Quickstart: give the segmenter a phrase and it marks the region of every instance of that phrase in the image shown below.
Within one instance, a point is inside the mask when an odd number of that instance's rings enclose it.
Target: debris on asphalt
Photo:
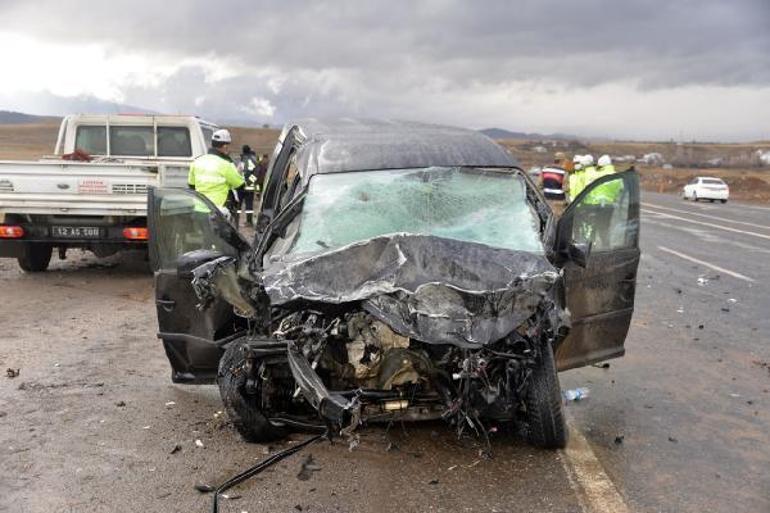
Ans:
[[[12,369],[14,368],[7,368],[6,372],[6,376],[11,379],[18,377],[20,374],[20,368]]]
[[[730,312],[730,308],[726,307],[721,307],[721,311],[724,312]]]
[[[297,476],[298,480],[307,481],[312,477],[312,473],[322,470],[322,467],[315,462],[312,454],[308,454],[301,464],[301,468]]]
[[[126,406],[126,402],[122,400],[119,401],[114,404],[118,407],[124,407]]]
[[[624,441],[624,435],[617,435],[614,440],[614,443],[617,445],[622,445]]]
[[[678,443],[678,439],[672,436],[669,436],[668,439],[668,441],[674,443]]]
[[[567,402],[580,401],[589,397],[590,391],[587,387],[580,387],[578,388],[564,391],[563,394],[564,400]]]
[[[385,449],[386,452],[390,452],[397,451],[399,450],[399,446],[393,442],[388,442],[388,443]]]
[[[770,363],[765,361],[758,360],[754,360],[753,359],[752,364],[761,368],[763,368],[768,371],[769,374],[770,372]]]
[[[683,307],[679,307],[677,310],[677,313],[684,313],[684,309]]]
[[[182,446],[179,444],[175,444],[173,448],[171,449],[170,454],[174,454],[182,450]]]
[[[221,494],[220,497],[229,500],[236,500],[241,498],[242,497],[241,495],[233,494]]]
[[[437,485],[439,484],[439,480],[437,479],[431,479],[428,484],[431,485]]]
[[[737,303],[737,299],[733,298],[730,298],[726,301],[729,303]]]
[[[207,484],[195,484],[194,487],[198,492],[203,493],[209,493],[214,491],[216,488],[212,486]]]
[[[168,409],[176,404],[174,401],[169,401],[165,403],[165,405]]]
[[[195,442],[196,447],[200,448],[204,448],[204,444],[203,443],[200,439],[196,439]]]
[[[608,362],[603,362],[605,363],[593,364],[593,367],[604,369],[606,369],[610,368],[610,363]]]

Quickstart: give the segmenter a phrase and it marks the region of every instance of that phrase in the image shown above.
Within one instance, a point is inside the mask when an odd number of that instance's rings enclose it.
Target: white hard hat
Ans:
[[[601,156],[600,156],[597,162],[600,167],[601,167],[613,164],[610,156],[606,154],[605,154]]]
[[[228,144],[232,142],[231,136],[229,131],[225,129],[219,129],[214,132],[212,136],[212,142],[220,142]]]
[[[577,163],[581,162],[582,158],[582,156],[578,154],[575,154],[573,158],[573,163]]]
[[[581,164],[585,167],[589,166],[593,166],[594,162],[594,159],[592,155],[588,154],[582,156],[581,160]]]

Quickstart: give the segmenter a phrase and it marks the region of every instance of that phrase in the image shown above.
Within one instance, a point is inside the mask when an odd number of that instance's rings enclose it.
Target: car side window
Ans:
[[[82,150],[91,155],[104,155],[107,153],[106,136],[106,126],[102,125],[83,125],[76,127],[75,148]]]
[[[576,243],[591,243],[591,252],[598,252],[634,248],[638,243],[638,223],[637,216],[631,214],[638,211],[638,206],[635,202],[633,191],[634,184],[626,178],[626,173],[613,176],[610,180],[595,186],[589,187],[574,208],[572,230],[572,240]]]

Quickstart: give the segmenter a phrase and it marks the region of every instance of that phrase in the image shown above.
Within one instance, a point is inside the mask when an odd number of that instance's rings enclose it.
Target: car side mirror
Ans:
[[[586,268],[588,258],[590,254],[592,246],[592,242],[585,242],[577,243],[573,241],[568,247],[568,258],[581,268]]]

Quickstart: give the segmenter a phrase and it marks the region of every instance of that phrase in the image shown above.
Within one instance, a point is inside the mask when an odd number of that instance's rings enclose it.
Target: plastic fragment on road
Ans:
[[[585,387],[579,387],[579,388],[567,390],[563,392],[563,395],[565,402],[573,402],[583,400],[589,397],[590,392],[589,388]]]
[[[196,439],[195,442],[196,447],[201,448],[205,447],[204,446],[203,442],[199,439]]]

